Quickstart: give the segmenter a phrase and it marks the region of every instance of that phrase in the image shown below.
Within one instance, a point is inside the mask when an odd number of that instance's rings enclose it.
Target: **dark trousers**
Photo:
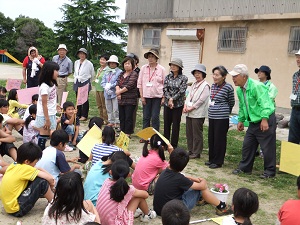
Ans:
[[[298,144],[300,143],[300,108],[298,109],[296,108],[292,108],[290,119],[289,131],[288,140],[288,141],[293,143]]]
[[[89,106],[89,100],[88,100],[82,105],[78,105],[77,108],[77,115],[79,118],[82,117],[88,118]],[[77,97],[78,92],[74,92],[76,93],[76,99]]]
[[[119,105],[119,113],[120,127],[121,131],[122,131],[126,134],[130,134],[134,133],[133,128],[133,114],[136,106],[134,105]]]
[[[181,116],[182,114],[183,106],[176,108],[170,109],[169,107],[165,106],[164,107],[164,135],[171,143],[171,144],[175,149],[178,145],[179,136],[180,128]],[[171,133],[171,125],[172,127],[172,136]],[[171,136],[171,140],[170,141],[170,136]]]
[[[209,119],[208,137],[209,147],[209,162],[222,165],[224,162],[225,155],[226,151],[227,141],[227,134],[229,127],[229,119]]]
[[[201,154],[203,150],[203,125],[205,118],[194,118],[186,117],[186,131],[187,145],[189,153],[189,155],[197,156]]]
[[[256,123],[250,123],[244,139],[242,150],[242,160],[240,161],[239,168],[245,172],[251,172],[253,168],[253,165],[257,148],[258,148],[258,144],[260,145],[264,156],[264,173],[271,176],[274,176],[276,172],[276,119],[274,113],[270,115],[268,122],[270,128],[266,131],[261,131],[260,126],[260,122]]]
[[[150,122],[151,120],[152,127],[159,131],[160,123],[159,117],[160,113],[161,101],[163,99],[159,98],[146,98],[146,105],[143,105],[143,128],[151,127],[150,126]]]

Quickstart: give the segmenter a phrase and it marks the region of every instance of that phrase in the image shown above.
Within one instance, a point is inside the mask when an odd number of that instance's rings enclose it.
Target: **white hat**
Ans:
[[[295,53],[295,55],[300,55],[300,50],[299,48],[298,52]]]
[[[239,64],[235,66],[232,71],[229,72],[230,75],[235,76],[239,74],[249,75],[248,74],[248,69],[246,65],[242,64]]]
[[[68,51],[66,45],[64,44],[59,44],[58,48],[57,49],[57,50],[62,49],[66,49],[64,50]]]
[[[118,64],[119,67],[118,57],[115,55],[111,55],[108,61],[107,62],[107,63],[112,62],[114,62]]]

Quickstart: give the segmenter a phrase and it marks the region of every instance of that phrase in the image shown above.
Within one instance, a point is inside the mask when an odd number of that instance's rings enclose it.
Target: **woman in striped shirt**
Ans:
[[[209,145],[209,161],[204,164],[210,167],[209,168],[213,169],[222,167],[224,161],[226,150],[227,138],[227,134],[229,127],[229,116],[235,103],[234,94],[234,90],[231,84],[227,83],[225,80],[228,72],[224,66],[218,66],[212,69],[214,83],[211,88],[210,99],[208,111],[209,125],[208,137]]]

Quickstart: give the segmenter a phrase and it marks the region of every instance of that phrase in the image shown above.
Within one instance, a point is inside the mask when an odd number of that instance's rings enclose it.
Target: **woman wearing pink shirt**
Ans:
[[[157,49],[151,49],[143,55],[148,60],[148,64],[142,66],[139,75],[137,86],[139,89],[142,102],[143,106],[143,129],[149,127],[150,127],[150,120],[153,127],[159,131],[160,121],[159,122],[160,108],[164,102],[163,93],[163,86],[166,73],[165,68],[157,63],[159,57],[159,53]]]
[[[154,192],[154,189],[156,181],[159,177],[157,175],[161,173],[169,164],[165,159],[164,150],[167,146],[170,154],[174,148],[170,144],[168,145],[155,133],[148,142],[147,140],[144,145],[143,150],[142,156],[139,160],[132,175],[132,183],[135,188],[142,190],[146,190],[151,196]],[[147,149],[149,142],[150,142],[151,149],[149,150]]]

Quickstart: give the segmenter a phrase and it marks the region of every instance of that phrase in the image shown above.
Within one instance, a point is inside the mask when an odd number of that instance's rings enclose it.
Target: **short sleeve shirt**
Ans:
[[[155,212],[159,215],[161,215],[161,211],[164,205],[169,201],[175,199],[182,200],[182,196],[184,192],[188,190],[193,184],[193,182],[180,173],[179,173],[167,168],[160,175],[157,181],[155,188],[154,194],[153,205]]]
[[[56,98],[57,98],[56,90],[56,86],[54,85],[51,87],[46,84],[47,83],[42,83],[40,87],[39,88],[39,96],[37,106],[37,116],[44,116],[44,114],[42,104],[42,95],[47,95],[47,102],[48,112],[49,116],[57,114],[56,113],[56,106],[57,102]]]
[[[300,208],[300,200],[288,200],[283,204],[278,213],[278,219],[282,225],[300,224],[299,210]]]
[[[69,125],[64,123],[66,122],[64,121],[69,120],[67,117],[68,116],[64,113],[61,118],[61,125],[62,129],[67,129],[65,128]],[[80,126],[80,121],[78,116],[76,116],[76,126]]]

